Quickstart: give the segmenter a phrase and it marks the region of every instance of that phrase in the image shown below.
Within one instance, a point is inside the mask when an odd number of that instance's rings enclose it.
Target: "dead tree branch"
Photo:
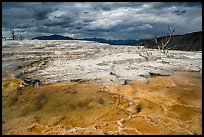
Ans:
[[[165,51],[167,48],[167,46],[170,41],[172,37],[172,35],[175,30],[175,29],[172,30],[169,24],[168,27],[168,32],[169,38],[166,37],[167,40],[166,40],[165,44],[162,44],[163,53],[165,53]]]
[[[170,25],[168,25],[168,32],[166,37],[164,39],[164,36],[161,40],[161,47],[160,44],[159,44],[157,39],[154,35],[153,37],[155,42],[158,47],[159,48],[157,49],[163,53],[167,53],[168,51],[167,52],[168,48],[169,47],[167,47],[172,37],[172,35],[175,30],[176,29],[171,29]],[[162,48],[162,51],[161,50]]]

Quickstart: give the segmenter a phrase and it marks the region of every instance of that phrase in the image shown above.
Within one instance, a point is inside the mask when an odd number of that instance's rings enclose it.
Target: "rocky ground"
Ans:
[[[202,134],[202,51],[193,52],[175,51],[170,51],[166,56],[156,50],[139,47],[125,46],[115,46],[93,42],[79,41],[4,41],[2,45],[2,128],[3,134],[104,134],[174,134]],[[147,52],[150,56],[145,56]]]
[[[40,79],[44,83],[49,83],[63,81],[89,80],[93,80],[105,85],[124,84],[125,80],[140,80],[146,82],[151,75],[169,75],[176,71],[195,71],[200,72],[202,69],[202,51],[192,52],[171,50],[167,55],[162,55],[159,51],[152,49],[145,49],[141,47],[129,46],[114,46],[100,43],[83,41],[39,41],[4,41],[2,50],[3,50],[2,56],[3,66],[2,70],[4,75],[11,73],[12,74],[19,78],[23,78]],[[145,57],[146,52],[148,52],[149,56]]]

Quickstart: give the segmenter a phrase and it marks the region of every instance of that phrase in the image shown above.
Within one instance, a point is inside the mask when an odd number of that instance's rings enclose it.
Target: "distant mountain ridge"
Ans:
[[[109,40],[98,38],[86,38],[81,40],[93,41],[103,43],[108,43],[112,45],[132,45],[136,43],[137,41],[138,40],[133,40],[129,39],[125,40]]]
[[[169,48],[172,49],[177,50],[194,51],[198,51],[202,50],[202,31],[198,31],[200,32],[195,32],[182,35],[173,35],[171,40],[168,45]],[[141,44],[148,48],[157,48],[157,46],[154,41],[152,37],[152,39],[134,40],[128,39],[130,40],[108,40],[100,38],[88,38],[80,39],[72,38],[67,36],[55,35],[51,35],[49,36],[43,36],[35,37],[32,39],[45,40],[81,40],[98,42],[103,43],[107,43],[113,45],[132,45],[136,46],[137,45],[141,45]],[[156,39],[160,45],[163,37],[160,37]]]
[[[32,38],[32,39],[45,40],[80,40],[91,41],[103,43],[107,43],[113,45],[132,45],[136,43],[138,41],[136,40],[130,40],[132,39],[124,40],[109,40],[98,38],[88,38],[80,39],[72,38],[67,36],[55,35],[52,35],[48,36],[41,36]]]
[[[32,38],[32,39],[45,40],[75,40],[73,38],[69,37],[67,37],[59,35],[52,35],[48,36],[40,36]]]
[[[202,49],[202,31],[198,31],[200,32],[195,32],[182,35],[176,35],[172,36],[172,38],[169,43],[168,46],[171,49],[177,50],[192,51],[201,51]],[[138,45],[141,44],[148,48],[157,48],[157,46],[154,41],[153,38],[152,39],[140,40],[137,42]],[[160,37],[158,38],[157,39],[158,43],[161,44],[163,38],[166,38],[164,37]]]

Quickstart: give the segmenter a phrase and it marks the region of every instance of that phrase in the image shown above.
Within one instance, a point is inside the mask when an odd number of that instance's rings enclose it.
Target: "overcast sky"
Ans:
[[[94,38],[92,37],[110,39],[135,39],[152,38],[153,34],[161,36],[167,32],[167,27],[169,23],[176,30],[174,34],[182,34],[194,32],[202,30],[202,3],[192,2],[121,2],[77,2],[73,3],[69,2],[56,2],[52,3],[44,2],[20,2],[16,3],[12,2],[3,2],[2,7],[2,35],[9,37],[9,29],[13,27],[19,37],[21,35],[25,37],[33,37],[43,35],[57,34],[77,38]]]

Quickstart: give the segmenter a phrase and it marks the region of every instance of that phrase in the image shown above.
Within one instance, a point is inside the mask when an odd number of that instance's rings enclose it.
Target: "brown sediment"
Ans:
[[[3,134],[86,134],[136,134],[202,134],[202,78],[200,73],[196,72],[176,72],[170,76],[157,76],[149,79],[148,83],[144,83],[137,81],[130,81],[127,85],[109,86],[104,86],[94,82],[89,81],[76,84],[67,82],[61,82],[43,85],[38,87],[25,87],[18,90],[18,86],[23,82],[13,77],[2,77],[2,126]]]

